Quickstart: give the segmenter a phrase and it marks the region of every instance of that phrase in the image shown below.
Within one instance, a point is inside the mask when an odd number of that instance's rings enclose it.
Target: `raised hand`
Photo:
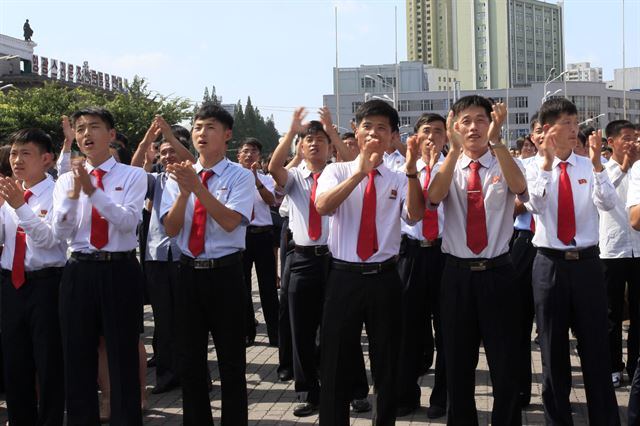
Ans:
[[[436,144],[430,143],[428,147],[427,156],[428,154],[428,163],[431,169],[432,168],[433,168],[438,161],[440,156],[440,153]]]
[[[24,191],[19,181],[8,177],[0,177],[0,196],[14,209],[18,208],[25,204],[24,199]]]
[[[180,163],[176,163],[167,165],[167,171],[172,179],[174,179],[178,184],[182,194],[189,194],[198,190],[203,185],[198,175],[195,170],[191,161],[186,160]]]
[[[416,172],[416,161],[420,158],[421,154],[420,149],[420,143],[416,135],[412,135],[407,139],[406,162],[405,168],[407,173],[412,174]]]
[[[146,132],[142,142],[140,143],[148,144],[153,143],[158,137],[161,134],[162,130],[159,124],[158,123],[157,117],[159,117],[160,116],[156,116],[156,117]]]
[[[553,131],[550,131],[539,145],[539,153],[544,157],[544,161],[542,167],[545,171],[551,171],[555,157],[557,147],[556,143],[555,134]]]
[[[62,115],[61,119],[61,123],[64,136],[64,143],[69,149],[75,138],[75,134],[69,120],[68,116]]]
[[[462,148],[463,141],[463,137],[458,128],[456,120],[455,122],[453,111],[450,111],[447,117],[447,137],[451,145],[451,151],[455,150],[459,152]]]
[[[83,192],[89,196],[94,192],[96,188],[92,184],[90,176],[85,167],[83,158],[77,158],[72,160],[71,169],[75,177]]]
[[[600,173],[603,169],[601,162],[602,136],[602,131],[603,130],[599,129],[593,132],[588,138],[589,156],[592,162],[595,171]]]
[[[491,112],[491,116],[492,120],[489,127],[488,136],[488,140],[495,143],[499,142],[501,130],[507,116],[507,109],[504,103],[500,102],[493,105],[493,111]]]
[[[364,147],[359,157],[358,172],[365,174],[367,174],[373,170],[377,165],[380,161],[380,155],[374,150],[374,146],[371,142],[367,142]]]
[[[324,129],[327,134],[331,134],[331,132],[337,132],[337,130],[334,126],[332,120],[331,114],[329,108],[324,106],[319,109],[318,113],[320,117],[320,121],[323,125]]]
[[[299,107],[295,109],[289,131],[296,135],[302,133],[304,133],[308,125],[309,124],[303,123],[304,118],[306,117],[307,113],[304,107]]]

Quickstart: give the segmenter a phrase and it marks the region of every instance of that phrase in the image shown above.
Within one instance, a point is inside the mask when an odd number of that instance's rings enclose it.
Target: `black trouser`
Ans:
[[[139,373],[139,336],[142,328],[143,300],[143,278],[138,260],[134,258],[108,261],[92,261],[78,260],[72,257],[68,260],[62,277],[60,291],[60,311],[65,367],[66,384],[67,424],[83,426],[99,424],[98,399],[96,389],[96,380],[98,372],[98,356],[97,351],[99,335],[105,336],[111,389],[111,423],[119,425],[142,425]]]
[[[401,244],[398,271],[403,285],[401,315],[401,335],[397,387],[398,406],[419,406],[421,393],[418,380],[425,351],[433,360],[434,342],[432,331],[432,314],[434,319],[435,339],[438,350],[436,360],[435,382],[430,399],[431,405],[446,408],[446,379],[444,353],[441,341],[439,304],[438,299],[444,258],[440,248],[440,240],[430,247],[420,247],[419,242],[404,236]]]
[[[620,421],[610,373],[610,356],[608,348],[606,291],[601,263],[594,246],[592,257],[578,260],[566,260],[549,254],[544,248],[539,248],[533,266],[533,288],[538,332],[542,358],[543,380],[542,397],[545,410],[545,420],[547,424],[560,425],[572,425],[569,397],[571,387],[571,374],[569,338],[569,326],[574,331],[577,338],[588,406],[589,423],[593,425],[619,425]]]
[[[520,288],[514,283],[515,271],[510,262],[482,271],[473,271],[462,266],[454,266],[451,262],[454,258],[448,255],[443,272],[440,301],[446,364],[448,399],[449,403],[447,425],[478,425],[474,395],[475,389],[475,375],[479,354],[479,344],[483,342],[489,367],[494,399],[491,423],[495,425],[521,425],[521,417],[518,395],[519,388],[518,377],[512,374],[513,360],[518,358],[518,344],[520,340],[520,308],[518,304]]]
[[[290,239],[290,232],[288,228],[288,218],[284,218],[280,235],[280,249],[279,253],[280,259],[280,286],[279,295],[278,328],[278,339],[279,359],[278,372],[285,370],[293,371],[292,348],[292,339],[290,322],[289,317],[288,290],[290,251],[289,243]]]
[[[254,262],[258,283],[261,303],[266,324],[269,341],[270,345],[277,345],[278,341],[278,298],[276,280],[275,258],[274,256],[272,231],[252,233],[248,227],[246,235],[246,248],[243,254],[243,263],[244,279],[246,290],[246,298],[249,302],[250,308],[247,312],[247,338],[255,339],[256,332],[255,319],[252,298],[251,272]]]
[[[636,369],[633,378],[630,391],[628,407],[628,426],[640,426],[640,369]]]
[[[5,356],[4,361],[6,396],[9,423],[13,425],[33,425],[54,426],[63,424],[64,404],[64,385],[63,360],[58,309],[59,288],[62,268],[50,268],[36,272],[33,278],[27,273],[26,280],[19,290],[14,287],[11,280],[11,271],[3,270],[1,283],[2,299],[1,325],[2,331],[2,345]],[[39,396],[36,395],[36,380],[39,387]]]
[[[380,273],[368,275],[357,272],[337,269],[331,266],[327,282],[321,329],[321,379],[320,422],[323,426],[342,425],[349,425],[349,402],[352,398],[354,385],[359,373],[353,371],[354,361],[358,356],[363,321],[364,322],[369,340],[369,351],[375,396],[372,423],[377,426],[395,424],[396,405],[395,390],[400,322],[400,302],[402,286],[395,266]]]
[[[247,390],[245,374],[246,366],[245,333],[246,307],[245,290],[242,284],[242,265],[238,254],[233,254],[238,257],[237,262],[214,269],[195,269],[191,266],[180,264],[181,282],[175,294],[180,368],[180,378],[182,386],[184,415],[183,420],[185,426],[200,426],[213,425],[207,378],[207,352],[209,333],[211,333],[216,350],[221,383],[222,397],[221,424],[242,426],[248,424],[248,413]]]
[[[147,290],[153,310],[154,322],[154,354],[156,361],[156,386],[168,386],[178,381],[177,360],[175,354],[175,317],[174,310],[175,298],[174,294],[176,286],[180,285],[178,277],[178,262],[168,261],[145,261],[145,271]]]
[[[521,338],[519,346],[520,350],[518,372],[520,376],[520,392],[521,398],[528,399],[531,394],[532,373],[531,346],[531,336],[534,317],[534,311],[532,281],[532,268],[536,253],[536,249],[531,242],[533,235],[532,231],[522,230],[515,230],[511,248],[511,256],[516,275],[515,281],[520,287],[521,332]]]
[[[290,262],[290,274],[288,288],[290,323],[293,340],[293,362],[296,392],[307,392],[307,402],[319,403],[320,391],[316,355],[317,351],[316,338],[322,315],[325,285],[327,277],[330,257],[328,253],[320,256],[292,252]]]
[[[617,259],[602,259],[605,281],[607,289],[609,313],[609,341],[611,364],[611,372],[621,372],[625,367],[622,357],[622,325],[624,310],[625,289],[628,285],[628,300],[630,324],[627,343],[627,362],[626,369],[629,377],[633,379],[639,353],[638,330],[640,299],[640,258],[621,258]]]

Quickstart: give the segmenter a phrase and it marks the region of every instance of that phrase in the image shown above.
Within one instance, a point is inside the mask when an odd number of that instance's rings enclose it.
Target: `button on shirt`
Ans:
[[[478,171],[482,185],[482,191],[484,203],[488,244],[479,254],[474,253],[467,245],[467,183],[471,170],[469,165],[474,160],[462,153],[456,164],[449,192],[442,202],[447,224],[442,233],[442,252],[461,258],[493,258],[506,253],[509,249],[508,245],[513,232],[513,211],[516,195],[509,190],[498,161],[488,150],[478,161],[481,165]],[[518,197],[526,202],[527,192]],[[524,170],[521,164],[517,163],[521,170],[524,175]]]
[[[169,176],[165,172],[161,173],[149,173],[148,176],[150,180],[150,189],[147,198],[152,201],[152,207],[146,244],[145,261],[169,261],[169,250],[171,250],[172,260],[178,262],[180,255],[180,251],[176,239],[167,236],[164,226],[160,220],[160,214],[162,198],[165,186]]]
[[[407,179],[405,174],[388,169],[385,165],[377,166],[378,174],[375,179],[376,195],[376,225],[378,245],[378,250],[364,262],[370,263],[383,262],[398,254],[400,246],[400,218],[407,220],[407,211],[404,203],[407,189]],[[350,262],[362,262],[357,253],[357,245],[360,222],[363,206],[364,192],[368,181],[365,177],[336,210],[332,215],[329,226],[328,245],[333,257],[340,260]],[[329,164],[324,170],[318,181],[316,200],[325,192],[334,188],[354,174],[358,167],[358,157],[355,161]]]
[[[90,242],[92,207],[95,207],[100,214],[108,223],[108,243],[100,250],[110,252],[118,252],[134,250],[138,245],[136,230],[142,218],[142,210],[147,189],[147,174],[143,169],[118,163],[112,157],[97,167],[107,173],[102,178],[104,190],[97,188],[95,175],[89,176],[96,189],[89,198],[82,190],[77,200],[68,199],[67,193],[73,189],[73,172],[64,173],[56,183],[53,196],[53,230],[58,238],[67,240],[72,251],[78,251],[87,253],[98,251]],[[96,168],[87,162],[85,166],[89,174]]]
[[[575,245],[566,245],[558,239],[558,183],[561,170],[559,166],[562,160],[555,158],[551,172],[540,169],[544,161],[544,157],[536,157],[536,162],[526,169],[530,199],[526,206],[534,215],[536,226],[536,232],[532,242],[534,246],[562,250],[581,249],[598,245],[598,210],[609,211],[615,207],[617,194],[606,172],[595,173],[590,159],[571,153],[567,160],[567,172],[570,178],[575,212],[576,226]]]
[[[253,201],[253,219],[250,223],[250,226],[266,226],[273,225],[273,221],[271,215],[270,206],[264,202],[260,194],[260,191],[256,188],[254,183],[253,194],[254,194]],[[273,179],[269,176],[259,173],[257,175],[258,179],[265,187],[268,191],[275,195],[275,185]],[[251,219],[251,211],[249,217]]]
[[[206,219],[205,242],[204,251],[197,257],[204,259],[216,259],[245,249],[246,228],[251,217],[255,187],[255,180],[251,171],[224,158],[212,168],[214,175],[207,180],[207,186],[209,191],[214,197],[228,208],[242,214],[242,223],[230,232],[225,231],[208,213]],[[186,205],[184,224],[178,235],[175,237],[180,251],[187,256],[194,257],[189,248],[189,240],[194,211],[195,195],[191,194]],[[173,205],[179,194],[179,187],[176,181],[168,178],[164,191],[160,211],[160,217],[162,221]],[[199,160],[194,166],[196,172],[200,173],[204,169]]]
[[[305,166],[301,168],[293,168],[288,170],[288,175],[287,182],[284,189],[289,201],[289,228],[292,232],[295,243],[303,246],[326,245],[329,231],[329,216],[321,216],[322,233],[317,241],[311,240],[308,234],[309,218],[309,206],[311,191],[313,184],[313,173]]]
[[[401,224],[401,232],[413,239],[421,241],[424,240],[422,220],[413,225],[410,225],[403,220]],[[419,159],[416,164],[421,187],[424,186],[426,175],[426,163],[421,159]],[[437,207],[438,217],[438,238],[442,238],[442,233],[444,226],[444,210],[442,205]],[[430,186],[433,181],[433,177],[435,176],[442,164],[444,157],[441,155],[438,161],[431,170],[431,179],[429,185]]]
[[[32,193],[27,202],[15,210],[5,202],[0,209],[0,243],[4,244],[0,264],[3,269],[11,270],[13,266],[13,260],[15,248],[16,231],[18,226],[22,227],[26,235],[25,271],[34,271],[50,267],[63,267],[66,262],[66,252],[67,246],[66,241],[58,239],[54,234],[51,226],[52,212],[52,197],[55,184],[52,178],[48,174],[45,179],[29,189]]]
[[[391,170],[395,171],[404,170],[404,166],[406,162],[405,157],[401,154],[399,150],[395,150],[393,153],[389,154],[386,152],[384,152],[383,157],[383,161],[386,167]]]

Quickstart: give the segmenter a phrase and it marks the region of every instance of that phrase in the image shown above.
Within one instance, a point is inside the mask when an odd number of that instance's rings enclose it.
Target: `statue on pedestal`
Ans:
[[[29,20],[27,19],[23,26],[24,36],[25,41],[32,41],[31,38],[33,34],[33,31],[31,27],[30,28]]]

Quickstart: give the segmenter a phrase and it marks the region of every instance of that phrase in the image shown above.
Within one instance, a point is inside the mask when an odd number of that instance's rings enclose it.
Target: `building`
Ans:
[[[544,82],[554,70],[564,70],[563,17],[562,1],[551,3],[535,0],[478,0],[459,2],[448,0],[407,0],[407,48],[409,60],[422,62],[427,66],[457,70],[461,88],[467,90],[526,86],[534,82]]]
[[[640,67],[631,67],[627,68],[614,69],[614,80],[606,83],[608,87],[619,90],[623,90],[623,86],[627,90],[640,91]]]
[[[583,81],[602,82],[602,67],[591,67],[591,64],[588,62],[583,62],[581,63],[568,64],[565,78],[569,81]]]

